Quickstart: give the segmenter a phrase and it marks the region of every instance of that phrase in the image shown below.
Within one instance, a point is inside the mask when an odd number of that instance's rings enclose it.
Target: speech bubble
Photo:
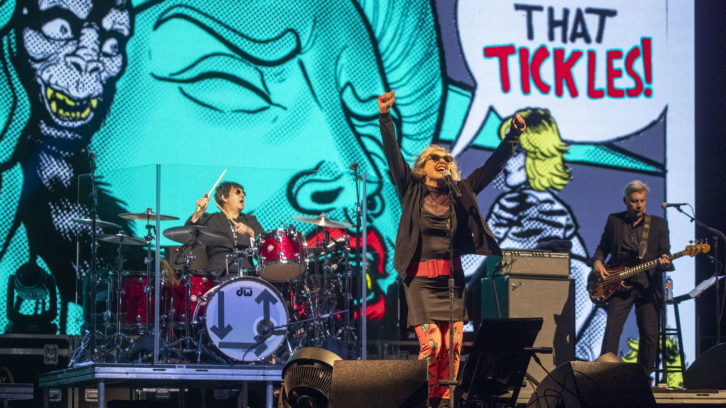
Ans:
[[[613,0],[608,2],[558,1],[543,2],[539,1],[459,0],[457,6],[457,21],[462,51],[476,84],[471,105],[453,152],[459,154],[478,133],[490,106],[506,116],[526,107],[548,108],[556,120],[562,137],[567,140],[597,142],[636,132],[655,120],[664,109],[666,98],[665,80],[667,47],[676,46],[668,42],[666,6],[662,1]]]

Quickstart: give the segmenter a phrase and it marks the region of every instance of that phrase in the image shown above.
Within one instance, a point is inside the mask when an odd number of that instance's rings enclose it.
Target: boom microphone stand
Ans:
[[[669,205],[681,213],[687,216],[691,221],[704,228],[714,235],[713,238],[714,276],[716,276],[715,287],[715,298],[716,308],[715,312],[716,318],[716,344],[721,344],[721,339],[722,301],[724,301],[718,298],[721,296],[719,277],[721,275],[720,264],[718,261],[718,238],[726,242],[726,236],[720,231],[707,225],[696,218],[688,214],[681,209],[682,204],[677,204],[675,205]],[[668,206],[663,202],[664,209]]]
[[[361,274],[367,273],[362,270],[361,255],[362,246],[361,243],[361,200],[359,188],[359,182],[358,163],[355,162],[349,167],[354,173],[354,180],[356,188],[356,204],[355,215],[356,219],[355,230],[356,241],[355,258],[355,262]],[[345,330],[343,334],[346,347],[350,348],[351,335],[350,320],[351,298],[352,300],[351,289],[351,268],[346,266],[345,272],[346,276],[345,283],[345,309],[349,311],[345,313],[344,318]],[[361,317],[361,334],[363,331],[363,325],[366,323],[363,317]],[[365,350],[361,350],[360,356],[366,355]]]
[[[96,233],[97,223],[97,211],[98,199],[95,175],[96,168],[95,157],[95,153],[87,148],[88,157],[89,155],[91,191],[92,203],[90,211],[91,227],[91,251],[90,274],[91,289],[90,300],[90,329],[89,360],[94,362],[96,350],[96,301],[97,291],[96,287],[97,251]]]
[[[438,380],[439,385],[448,385],[450,393],[449,399],[450,403],[450,407],[454,408],[454,395],[455,387],[460,383],[455,379],[454,366],[454,324],[453,309],[455,284],[454,275],[454,234],[455,206],[456,200],[461,198],[461,193],[454,181],[451,178],[450,172],[446,170],[443,175],[448,187],[449,205],[449,220],[448,224],[450,272],[448,282],[449,316],[449,380]]]

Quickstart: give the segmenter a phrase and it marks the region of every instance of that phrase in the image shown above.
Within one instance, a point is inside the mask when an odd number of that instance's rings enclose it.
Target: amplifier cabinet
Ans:
[[[489,264],[493,270],[488,271],[487,276],[507,275],[518,276],[533,276],[555,278],[569,278],[570,272],[570,258],[569,253],[552,252],[539,250],[503,250],[499,263],[493,262]]]
[[[538,355],[546,369],[550,371],[562,363],[574,360],[575,352],[575,324],[574,279],[548,279],[529,277],[500,276],[492,278],[482,278],[482,294],[481,298],[482,318],[509,318],[542,317],[543,326],[534,343],[534,347],[553,347],[553,355],[543,354]],[[540,383],[546,375],[545,371],[532,359],[527,370],[527,375]]]

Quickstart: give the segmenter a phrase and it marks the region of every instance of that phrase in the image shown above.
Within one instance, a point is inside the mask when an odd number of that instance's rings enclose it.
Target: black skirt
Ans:
[[[414,327],[426,323],[432,323],[436,321],[449,321],[448,275],[433,278],[423,277],[415,277],[404,284],[405,294],[408,308],[407,327]],[[465,280],[462,272],[455,273],[453,312],[453,321],[468,321],[465,304]]]

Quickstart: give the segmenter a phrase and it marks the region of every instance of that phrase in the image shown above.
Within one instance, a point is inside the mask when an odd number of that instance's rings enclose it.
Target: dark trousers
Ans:
[[[659,324],[659,313],[656,300],[650,297],[639,297],[637,291],[631,290],[629,295],[623,296],[614,295],[609,301],[607,307],[608,314],[605,333],[602,346],[602,354],[609,352],[618,353],[618,348],[623,328],[631,309],[634,303],[637,324],[639,331],[638,362],[649,372],[654,369],[657,356],[657,340]]]

